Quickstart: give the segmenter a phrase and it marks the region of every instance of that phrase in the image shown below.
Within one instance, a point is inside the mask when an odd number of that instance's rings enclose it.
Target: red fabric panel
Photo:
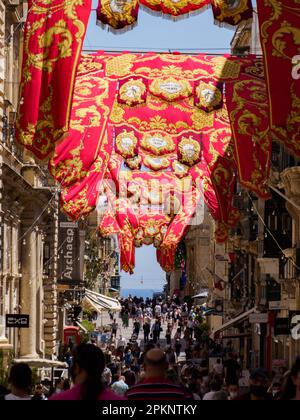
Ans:
[[[298,0],[286,0],[284,1],[275,1],[271,2],[261,1],[257,2],[262,48],[263,48],[266,77],[270,107],[270,124],[273,131],[272,135],[276,138],[284,143],[288,150],[300,157],[300,121],[299,117],[300,109],[300,79],[299,75],[300,63],[299,49],[300,41],[299,35],[300,19],[300,5]]]
[[[69,125],[75,79],[86,29],[91,9],[91,0],[84,1],[84,4],[61,0],[46,1],[36,0],[28,0],[29,11],[25,27],[24,42],[24,49],[21,88],[21,101],[17,126],[17,138],[20,143],[30,150],[40,159],[48,157],[54,149],[55,142],[60,139],[68,131]]]
[[[226,89],[226,98],[232,129],[234,140],[234,151],[240,183],[246,188],[254,192],[262,198],[269,198],[269,193],[267,183],[269,177],[271,152],[271,141],[269,135],[269,131],[268,104],[266,86],[263,76],[263,69],[259,60],[253,65],[246,67],[240,77],[239,81],[232,83],[228,83]]]
[[[141,0],[141,4],[155,11],[170,15],[175,17],[178,16],[193,12],[194,11],[200,10],[205,7],[209,5],[210,0],[181,0],[177,2],[170,0]]]

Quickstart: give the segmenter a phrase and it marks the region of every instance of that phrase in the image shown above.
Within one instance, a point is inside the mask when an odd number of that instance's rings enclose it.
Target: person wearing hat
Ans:
[[[260,369],[256,369],[251,373],[250,378],[250,392],[235,399],[238,400],[267,400],[271,399],[271,397],[268,393],[269,384],[269,380],[267,372],[263,369],[258,368]]]

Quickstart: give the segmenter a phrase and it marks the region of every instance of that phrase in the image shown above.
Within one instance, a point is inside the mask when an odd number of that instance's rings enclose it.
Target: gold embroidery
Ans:
[[[197,97],[199,100],[199,104],[196,105],[200,107],[207,109],[209,113],[210,112],[220,105],[223,99],[223,97],[222,93],[218,87],[212,84],[208,83],[200,82],[199,86],[196,89],[196,93]]]
[[[84,145],[82,140],[77,148],[72,149],[69,153],[73,156],[72,159],[68,159],[61,161],[57,164],[55,162],[55,158],[50,160],[50,166],[52,175],[56,178],[60,179],[64,185],[68,185],[71,181],[75,180],[79,180],[86,176],[87,172],[82,170],[83,166],[83,163],[80,157],[80,153]]]
[[[192,93],[192,87],[190,83],[186,80],[180,80],[173,77],[166,78],[160,78],[156,79],[151,83],[149,88],[152,94],[156,96],[160,96],[164,99],[168,101],[174,101],[180,98],[185,98],[189,97]]]
[[[106,61],[106,75],[109,76],[114,76],[121,77],[125,76],[129,74],[132,68],[134,60],[135,60],[136,56],[132,54],[124,54],[116,57],[110,58]]]
[[[113,122],[117,124],[123,122],[124,114],[125,114],[125,110],[121,108],[117,102],[118,101],[115,101],[111,112],[110,119]]]
[[[170,165],[170,160],[164,157],[161,157],[146,155],[143,161],[145,165],[151,169],[156,170],[160,170],[168,168]]]
[[[137,79],[132,79],[122,85],[119,91],[119,96],[122,101],[126,103],[127,106],[131,106],[134,104],[142,104],[146,101],[143,98],[143,96],[146,92],[146,86],[142,79],[136,80]]]
[[[189,171],[189,167],[177,161],[174,161],[172,165],[173,170],[177,177],[178,176],[180,178],[187,176]]]
[[[137,146],[138,142],[138,140],[134,133],[135,132],[129,132],[125,130],[116,137],[116,145],[118,149],[118,151],[122,156],[126,158],[127,157],[134,156],[135,154],[135,150]]]
[[[106,17],[109,22],[109,24],[112,28],[119,29],[120,25],[124,22],[126,22],[128,26],[133,25],[136,21],[136,16],[133,15],[133,12],[137,6],[138,0],[117,0],[119,1],[111,0],[101,0],[101,13]]]
[[[195,140],[190,136],[189,138],[182,138],[178,146],[181,156],[179,160],[183,163],[188,165],[191,166],[195,164],[200,157],[201,149],[199,142]]]
[[[171,137],[158,133],[155,133],[151,134],[145,134],[141,142],[141,147],[142,147],[146,150],[158,156],[162,154],[162,153],[165,154],[166,152],[171,153],[175,150],[175,144]]]
[[[67,214],[71,214],[74,215],[78,214],[82,215],[87,214],[93,211],[94,207],[89,206],[88,200],[87,197],[88,186],[86,186],[78,195],[75,200],[66,200],[65,194],[64,191],[62,195],[64,198],[64,202],[63,203],[62,208]]]
[[[242,17],[241,14],[248,10],[248,0],[214,0],[217,7],[219,7],[219,8],[221,12],[219,16],[218,15],[218,20],[222,21],[227,18],[232,18],[235,24],[239,23]]]
[[[125,160],[127,166],[132,170],[136,170],[140,169],[142,160],[140,156],[136,156],[136,157],[128,159]]]

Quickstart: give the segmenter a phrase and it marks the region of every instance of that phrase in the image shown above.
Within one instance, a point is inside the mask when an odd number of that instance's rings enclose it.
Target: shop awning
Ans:
[[[117,312],[121,310],[121,306],[118,300],[89,290],[85,290],[85,296],[82,302],[83,307],[87,307],[96,311],[100,313],[104,311],[110,311]]]
[[[202,299],[206,299],[208,297],[209,293],[208,291],[203,291],[205,292],[202,292],[192,297],[192,299],[197,299],[195,298]]]
[[[248,311],[241,314],[235,318],[232,319],[218,328],[213,332],[214,335],[227,329],[234,326],[234,325],[239,323],[247,319],[250,315],[251,314],[255,312],[255,308],[252,308],[252,309]]]
[[[67,363],[55,360],[46,359],[38,358],[20,358],[16,359],[13,359],[13,363],[26,363],[30,366],[39,368],[48,367],[62,368],[66,368],[68,367]]]

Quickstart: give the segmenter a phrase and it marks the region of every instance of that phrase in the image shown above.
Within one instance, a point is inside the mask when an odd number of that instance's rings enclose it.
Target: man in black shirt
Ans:
[[[226,384],[237,382],[240,376],[240,370],[241,370],[240,366],[236,360],[236,358],[231,352],[229,355],[229,359],[224,363],[225,379]]]

